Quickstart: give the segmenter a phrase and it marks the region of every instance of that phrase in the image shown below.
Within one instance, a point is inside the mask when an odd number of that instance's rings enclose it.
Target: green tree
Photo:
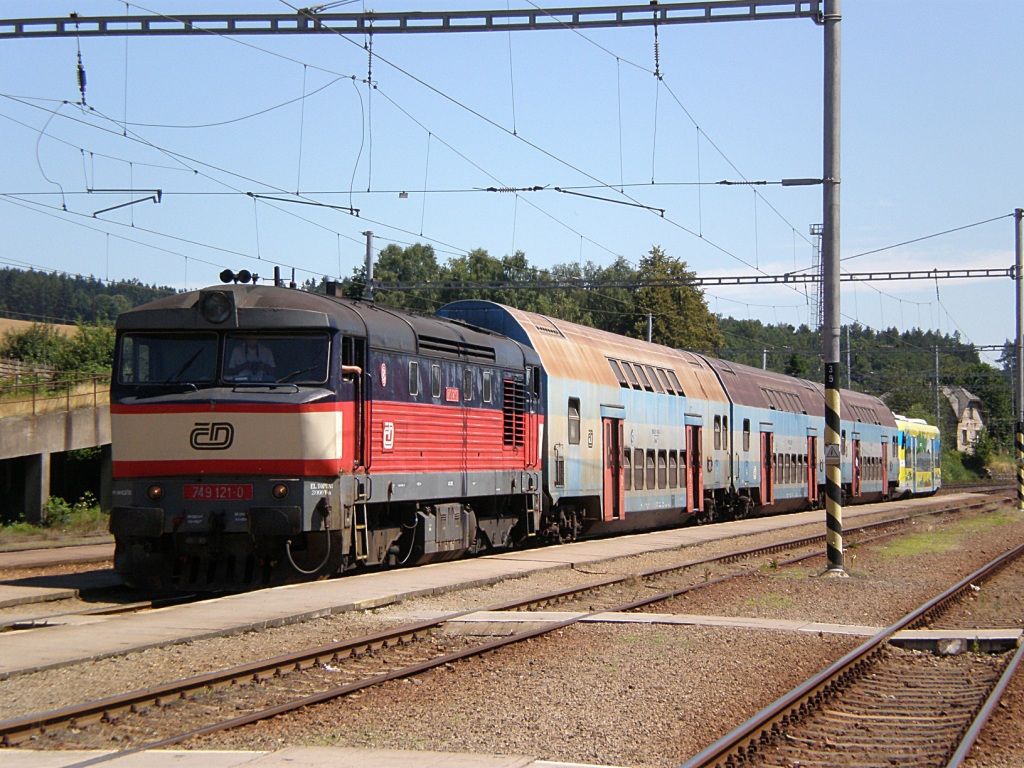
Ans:
[[[809,368],[804,359],[798,353],[794,352],[787,361],[784,371],[787,375],[805,379],[809,377]]]
[[[669,256],[657,245],[641,261],[638,272],[640,280],[653,281],[672,281],[673,285],[640,287],[636,292],[636,306],[642,312],[650,312],[653,316],[653,341],[672,347],[698,351],[715,351],[723,345],[723,339],[716,317],[709,311],[702,292],[688,283],[696,277],[681,260]],[[646,318],[641,318],[635,323],[634,332],[641,338],[646,331]]]

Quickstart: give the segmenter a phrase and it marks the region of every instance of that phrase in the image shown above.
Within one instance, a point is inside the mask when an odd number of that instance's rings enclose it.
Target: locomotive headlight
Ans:
[[[273,486],[272,490],[272,494],[275,498],[280,499],[285,498],[288,494],[289,490],[287,485],[283,483],[278,483]]]
[[[232,297],[229,293],[222,291],[206,291],[201,294],[200,305],[200,313],[207,322],[218,324],[224,322],[231,317],[233,310],[233,302]]]
[[[162,499],[164,495],[164,491],[161,485],[151,485],[147,490],[147,496],[153,501],[158,501]]]

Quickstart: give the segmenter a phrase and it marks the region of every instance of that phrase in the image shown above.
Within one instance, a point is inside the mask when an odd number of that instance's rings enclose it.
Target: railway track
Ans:
[[[580,586],[494,606],[490,610],[532,610],[584,600],[593,604],[584,615],[480,642],[441,631],[445,624],[477,610],[461,612],[298,653],[281,656],[93,702],[0,722],[0,738],[5,746],[30,744],[36,747],[104,747],[133,744],[131,751],[167,747],[207,734],[252,723],[282,713],[349,694],[394,679],[409,676],[564,628],[605,610],[631,610],[674,598],[690,590],[705,588],[742,573],[711,580],[706,575],[713,565],[814,546],[815,552],[806,552],[780,564],[822,556],[823,535],[814,535],[634,574],[604,578]],[[906,516],[851,528],[847,533],[878,537],[881,529],[889,528],[892,535],[913,517]],[[688,584],[665,585],[686,570],[691,574]],[[220,720],[225,708],[243,714]],[[971,506],[981,508],[1000,502],[988,499]]]
[[[871,638],[855,650],[787,694],[684,764],[684,768],[709,768],[713,766],[851,766],[856,765],[957,766],[962,763],[1024,655],[1024,645],[1009,660],[982,656],[939,657],[901,652],[887,645],[897,632],[922,626],[938,617],[966,593],[1024,555],[1024,544],[999,556]]]

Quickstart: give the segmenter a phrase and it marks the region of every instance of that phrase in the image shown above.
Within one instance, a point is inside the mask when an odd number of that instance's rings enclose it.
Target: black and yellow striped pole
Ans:
[[[1024,510],[1024,422],[1018,421],[1016,428],[1016,435],[1015,439],[1016,451],[1017,473],[1017,506],[1018,510]]]
[[[840,417],[841,409],[840,391],[838,384],[838,363],[827,363],[826,367],[825,386],[825,446],[826,468],[826,536],[828,571],[834,573],[844,573],[843,537],[842,532],[842,498],[841,435]]]
[[[822,296],[823,300],[822,349],[825,366],[825,418],[826,532],[828,567],[825,575],[844,576],[842,532],[842,487],[839,371],[841,319],[840,308],[840,111],[840,38],[841,0],[825,0],[822,21],[824,32],[823,224],[822,229]]]
[[[1016,288],[1016,371],[1015,394],[1017,418],[1015,439],[1017,470],[1017,508],[1024,511],[1024,243],[1024,209],[1018,208],[1014,210],[1015,226],[1015,271],[1014,276]]]

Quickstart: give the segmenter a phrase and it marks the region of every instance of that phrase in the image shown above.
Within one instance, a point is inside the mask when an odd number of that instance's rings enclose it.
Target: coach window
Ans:
[[[472,399],[473,395],[473,373],[472,369],[467,367],[464,371],[463,378],[463,397],[464,401],[468,401]]]
[[[750,419],[743,419],[743,450],[746,452],[750,450]]]
[[[668,380],[666,373],[663,369],[659,368],[655,369],[658,379],[666,393],[674,394],[674,390],[671,384]]]
[[[847,455],[846,435],[846,431],[842,429],[841,434],[841,452],[843,456]]]
[[[674,388],[677,395],[681,396],[685,396],[685,393],[682,387],[676,374],[673,370],[667,370],[666,372],[669,378],[672,383]]]
[[[641,387],[635,371],[632,365],[627,362],[623,362],[623,368],[632,388],[636,389],[640,389]]]
[[[612,371],[619,383],[620,387],[629,388],[629,384],[620,366],[617,361],[609,358],[608,361],[612,370]]]
[[[657,455],[658,487],[659,489],[663,489],[667,487],[667,454],[666,450],[659,450]]]
[[[624,490],[632,490],[632,478],[631,455],[632,449],[629,447],[625,447],[623,453],[623,468]]]
[[[714,450],[720,450],[722,446],[721,431],[721,417],[716,415],[714,418]]]
[[[484,403],[491,403],[493,398],[492,379],[492,371],[483,371],[482,397]]]
[[[656,457],[655,450],[649,449],[646,453],[646,486],[648,489],[652,489],[656,488]]]
[[[569,444],[576,445],[580,445],[580,400],[577,398],[568,398],[568,440]]]
[[[654,391],[653,385],[650,382],[642,365],[636,363],[636,372],[644,389],[650,391]]]
[[[668,453],[668,484],[670,488],[676,488],[678,485],[678,455],[676,450],[670,450]]]
[[[636,448],[633,453],[634,490],[642,490],[644,487],[644,453],[642,449]]]
[[[410,396],[415,396],[419,394],[419,363],[416,361],[409,361],[409,392]]]
[[[727,451],[729,450],[731,443],[729,431],[729,421],[728,416],[723,416],[722,420],[723,442],[723,448]]]
[[[652,384],[654,391],[661,393],[663,392],[663,388],[658,379],[655,370],[652,366],[648,365],[644,367]]]
[[[439,364],[432,364],[431,369],[431,393],[433,398],[440,398],[441,394],[441,369]]]

